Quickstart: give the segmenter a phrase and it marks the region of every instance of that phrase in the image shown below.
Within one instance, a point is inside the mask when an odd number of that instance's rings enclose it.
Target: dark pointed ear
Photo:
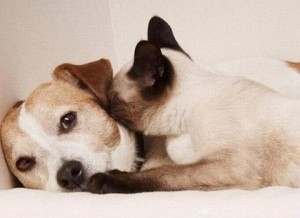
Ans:
[[[54,71],[53,75],[55,79],[62,80],[75,86],[82,89],[87,89],[91,91],[98,99],[100,104],[106,109],[108,105],[108,92],[111,82],[112,82],[113,72],[111,65],[109,61],[105,59],[100,59],[100,60],[81,65],[75,65],[66,63],[58,66]]]
[[[176,40],[172,30],[170,26],[166,21],[161,18],[157,16],[155,16],[150,19],[148,26],[148,40],[156,44],[158,47],[163,48],[168,48],[179,51],[186,55],[190,60],[191,58],[180,46]]]
[[[174,36],[173,32],[171,28],[167,22],[161,18],[156,16],[155,16],[150,19],[148,26],[148,40],[155,43],[157,45],[162,48],[164,47],[169,48],[176,49],[180,48],[180,47]]]
[[[143,88],[150,87],[154,85],[157,80],[163,76],[164,70],[164,63],[163,56],[160,49],[155,45],[152,43],[148,41],[140,41],[137,45],[135,49],[134,60],[133,66],[129,75],[132,79],[137,80],[142,89]]]

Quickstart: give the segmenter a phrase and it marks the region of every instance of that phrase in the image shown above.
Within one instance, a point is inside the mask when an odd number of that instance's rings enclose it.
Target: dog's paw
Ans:
[[[115,171],[108,174],[100,173],[98,173],[92,176],[89,180],[87,184],[87,191],[93,193],[101,194],[114,193],[129,193],[129,190],[127,185],[125,181],[120,177],[114,174],[118,174],[123,172],[119,171],[120,172]]]

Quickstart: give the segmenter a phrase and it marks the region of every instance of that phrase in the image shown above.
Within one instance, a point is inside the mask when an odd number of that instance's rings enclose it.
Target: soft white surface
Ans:
[[[40,191],[21,189],[14,189],[0,192],[0,209],[1,217],[28,217],[32,218],[61,217],[122,217],[138,218],[145,217],[178,217],[182,218],[187,217],[215,217],[230,218],[245,217],[266,218],[266,217],[279,218],[300,217],[300,189],[294,189],[283,187],[270,187],[256,191],[233,190],[208,192],[193,191],[161,193],[147,193],[127,195],[97,195],[86,193],[55,193]]]

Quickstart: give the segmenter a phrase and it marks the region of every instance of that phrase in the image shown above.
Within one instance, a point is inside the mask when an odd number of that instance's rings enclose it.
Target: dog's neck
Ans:
[[[111,169],[117,169],[123,171],[129,172],[138,170],[140,163],[143,161],[142,156],[139,151],[139,147],[142,147],[143,145],[137,143],[144,143],[139,140],[137,140],[135,133],[129,131],[121,125],[117,124],[120,136],[120,141],[115,150],[111,151],[110,156]]]
[[[144,133],[147,135],[178,135],[186,132],[187,130],[186,120],[187,116],[196,104],[202,103],[204,107],[212,99],[216,96],[222,94],[222,92],[236,82],[241,80],[242,78],[219,75],[214,70],[201,65],[196,64],[187,57],[179,52],[174,51],[167,49],[162,49],[163,53],[171,62],[175,74],[173,88],[168,97],[168,101],[158,107],[150,107],[146,113],[146,116],[151,117],[143,128],[145,128]]]

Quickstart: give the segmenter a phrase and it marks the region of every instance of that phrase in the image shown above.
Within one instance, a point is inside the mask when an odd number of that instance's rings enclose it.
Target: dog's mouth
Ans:
[[[86,183],[88,182],[84,181],[83,182],[82,184],[78,183],[75,181],[73,181],[73,182],[75,186],[74,188],[70,190],[68,189],[66,189],[72,192],[81,192],[85,190],[86,188]]]

